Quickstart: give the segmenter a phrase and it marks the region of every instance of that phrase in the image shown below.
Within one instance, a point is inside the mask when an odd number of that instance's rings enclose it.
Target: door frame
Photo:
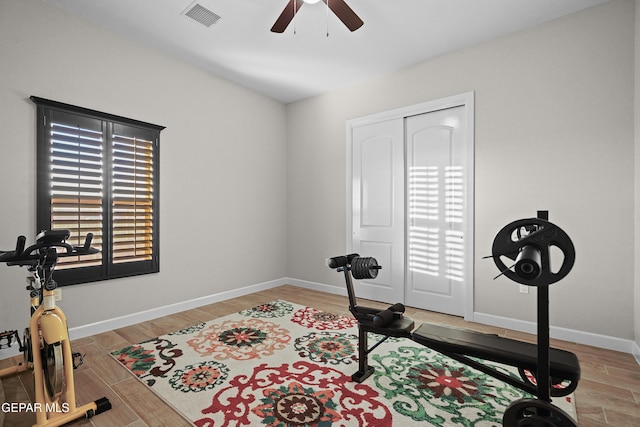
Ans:
[[[475,93],[471,91],[439,99],[347,120],[346,125],[346,241],[347,253],[351,253],[353,249],[352,236],[353,232],[352,221],[353,216],[352,203],[353,192],[352,187],[352,169],[353,153],[352,149],[353,141],[352,137],[354,128],[378,122],[396,119],[404,119],[411,116],[433,112],[440,110],[461,106],[465,107],[466,122],[468,127],[469,149],[467,154],[469,199],[467,205],[465,214],[467,219],[465,235],[469,237],[467,262],[465,266],[465,275],[468,279],[465,290],[466,294],[464,312],[464,319],[472,322],[474,313],[475,229],[475,115],[474,107],[475,101]],[[406,235],[406,217],[404,223]],[[406,197],[406,181],[405,183],[405,199]],[[406,140],[403,148],[406,150]]]

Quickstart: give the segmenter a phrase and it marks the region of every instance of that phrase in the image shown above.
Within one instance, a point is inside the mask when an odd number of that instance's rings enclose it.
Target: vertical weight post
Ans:
[[[549,348],[550,342],[549,311],[549,285],[538,285],[537,290],[538,342],[538,364],[537,381],[538,399],[542,400],[546,402],[551,402],[550,393],[550,352]],[[548,211],[537,211],[537,218],[548,221]]]

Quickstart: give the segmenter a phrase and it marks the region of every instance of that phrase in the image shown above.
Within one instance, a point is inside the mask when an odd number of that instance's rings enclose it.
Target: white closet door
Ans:
[[[400,118],[352,128],[352,212],[352,251],[368,257],[375,257],[379,264],[383,266],[375,280],[356,280],[356,295],[363,298],[392,303],[404,301],[404,204],[404,120]]]
[[[412,116],[406,119],[407,230],[406,245],[407,263],[405,297],[409,305],[435,311],[457,315],[465,315],[466,294],[469,269],[466,264],[471,262],[470,237],[467,232],[468,175],[468,154],[464,106]]]

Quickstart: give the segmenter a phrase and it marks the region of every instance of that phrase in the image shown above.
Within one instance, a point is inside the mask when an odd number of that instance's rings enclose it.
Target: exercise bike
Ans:
[[[352,279],[376,279],[380,267],[374,257],[361,257],[357,253],[327,259],[327,266],[344,273],[349,301],[349,310],[358,321],[358,333],[359,370],[351,376],[355,382],[362,382],[375,371],[368,363],[368,354],[390,337],[410,339],[537,397],[519,399],[509,404],[503,416],[503,427],[577,427],[576,422],[564,411],[551,403],[551,397],[567,396],[575,390],[580,378],[580,364],[574,353],[549,347],[549,295],[548,286],[564,278],[572,268],[575,260],[575,250],[570,238],[562,229],[548,221],[548,212],[539,210],[537,218],[524,219],[512,222],[499,231],[494,240],[491,256],[501,273],[495,278],[503,276],[522,284],[537,287],[538,323],[538,341],[536,345],[490,334],[426,323],[416,328],[413,320],[403,315],[405,308],[403,304],[397,303],[383,310],[357,305]],[[517,368],[520,378],[509,375],[483,363],[477,359],[499,363]],[[550,256],[552,246],[559,249],[564,257],[558,271],[552,271]],[[381,335],[382,339],[369,348],[368,339],[369,332]],[[505,258],[511,260],[512,266],[504,265]]]
[[[0,251],[0,261],[10,266],[26,266],[33,276],[28,278],[27,290],[30,294],[30,307],[31,317],[22,342],[16,330],[0,332],[0,348],[9,347],[16,341],[23,355],[23,361],[16,366],[0,370],[0,379],[29,370],[33,370],[35,389],[35,402],[24,406],[24,410],[35,413],[36,417],[35,427],[52,427],[59,426],[80,418],[90,418],[112,408],[109,400],[105,397],[81,406],[76,405],[73,371],[82,363],[82,354],[72,353],[65,314],[56,304],[56,300],[60,299],[60,290],[52,276],[60,257],[80,256],[99,252],[91,247],[92,233],[87,234],[84,245],[74,246],[67,243],[71,233],[67,230],[52,230],[39,233],[36,238],[36,243],[25,248],[26,237],[22,236],[18,237],[15,249],[11,251]]]

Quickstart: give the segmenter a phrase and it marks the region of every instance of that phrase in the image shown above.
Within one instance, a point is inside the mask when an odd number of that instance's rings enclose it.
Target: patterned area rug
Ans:
[[[357,369],[357,324],[354,318],[335,315],[284,301],[274,301],[239,313],[203,323],[116,351],[112,355],[155,392],[197,426],[372,426],[468,426],[479,427],[502,426],[502,413],[512,401],[525,396],[519,390],[406,339],[390,339],[370,354],[370,364],[375,367],[375,373],[360,385],[349,378]],[[570,397],[553,402],[575,417],[575,410]]]

